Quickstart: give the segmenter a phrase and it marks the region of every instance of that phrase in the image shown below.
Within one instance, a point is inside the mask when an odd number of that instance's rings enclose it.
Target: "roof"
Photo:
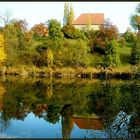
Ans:
[[[71,24],[76,25],[85,25],[89,23],[92,25],[100,25],[104,23],[104,13],[86,13],[82,14]]]
[[[103,130],[103,123],[101,119],[87,118],[83,118],[73,117],[71,118],[74,123],[81,129],[90,129],[99,130]]]

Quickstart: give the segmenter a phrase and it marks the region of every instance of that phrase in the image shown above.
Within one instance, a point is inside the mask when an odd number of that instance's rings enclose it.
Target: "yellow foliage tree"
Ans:
[[[6,58],[5,47],[5,43],[4,38],[2,34],[0,34],[0,65],[4,64],[2,63],[5,62]]]
[[[49,49],[47,51],[47,62],[48,66],[52,66],[53,64],[53,59],[54,59],[52,51]]]

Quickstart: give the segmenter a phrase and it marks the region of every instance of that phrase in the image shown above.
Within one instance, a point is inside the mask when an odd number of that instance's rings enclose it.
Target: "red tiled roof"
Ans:
[[[91,25],[99,25],[104,23],[104,13],[85,13],[83,14],[82,14],[71,24],[76,25],[85,25],[89,23],[89,21]]]

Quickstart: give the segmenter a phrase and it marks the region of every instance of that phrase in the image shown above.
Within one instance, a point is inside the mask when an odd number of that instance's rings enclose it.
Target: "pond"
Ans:
[[[98,80],[78,79],[54,79],[24,78],[13,76],[15,77],[9,77],[1,78],[0,83],[0,138],[140,138],[140,82],[138,81],[106,80],[102,81]]]

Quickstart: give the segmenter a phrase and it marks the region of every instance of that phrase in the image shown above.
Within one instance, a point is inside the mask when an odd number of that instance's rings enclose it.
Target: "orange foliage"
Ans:
[[[44,25],[46,24],[41,23],[39,24],[35,24],[32,28],[31,30],[33,31],[35,36],[39,36],[40,37],[44,36],[48,36],[48,28]]]
[[[96,46],[97,46],[102,49],[105,49],[106,47],[106,42],[107,40],[110,41],[114,39],[117,40],[118,38],[118,30],[116,26],[114,25],[111,24],[113,23],[107,23],[105,24],[100,26],[100,29],[97,33],[95,41]]]

